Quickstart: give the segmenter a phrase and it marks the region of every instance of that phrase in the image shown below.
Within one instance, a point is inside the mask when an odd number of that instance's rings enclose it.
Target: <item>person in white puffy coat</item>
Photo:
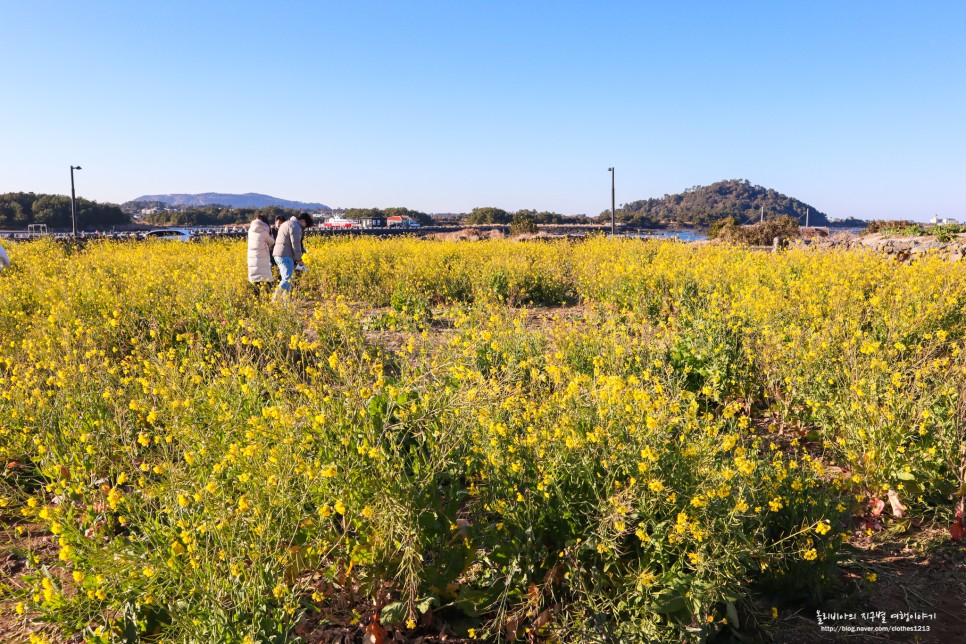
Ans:
[[[262,293],[267,291],[269,286],[275,279],[272,270],[272,250],[275,243],[271,235],[270,228],[265,215],[259,215],[251,223],[248,234],[248,278],[256,293]]]

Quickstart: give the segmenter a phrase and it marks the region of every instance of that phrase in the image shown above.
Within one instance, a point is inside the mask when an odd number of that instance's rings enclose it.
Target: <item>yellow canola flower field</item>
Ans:
[[[279,641],[322,619],[354,626],[378,603],[383,626],[415,635],[421,615],[445,607],[473,637],[549,637],[561,640],[700,641],[736,625],[738,614],[764,617],[775,600],[816,596],[835,578],[838,553],[851,516],[874,511],[952,521],[966,487],[965,265],[928,257],[903,265],[871,253],[794,251],[770,254],[723,246],[632,240],[443,242],[430,240],[309,237],[308,271],[299,276],[293,296],[276,303],[253,295],[246,284],[244,243],[212,241],[196,244],[92,242],[80,248],[42,241],[16,245],[14,266],[0,274],[0,519],[15,537],[40,528],[53,537],[54,550],[27,554],[27,572],[0,591],[14,618],[44,624],[52,637],[107,641],[159,638],[168,641]]]

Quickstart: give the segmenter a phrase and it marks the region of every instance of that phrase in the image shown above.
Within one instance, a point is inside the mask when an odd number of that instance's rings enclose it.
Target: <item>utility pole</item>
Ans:
[[[763,218],[764,208],[762,204],[761,208],[760,223],[763,223]]]
[[[811,210],[807,208],[806,210],[806,214],[805,227],[808,228],[809,226],[809,210]]]
[[[77,237],[76,216],[76,203],[74,181],[74,170],[81,170],[81,166],[76,166],[70,165],[71,175],[71,203],[72,225],[72,236]]]
[[[612,173],[612,236],[616,236],[616,219],[615,196],[615,167],[611,167],[607,169]]]

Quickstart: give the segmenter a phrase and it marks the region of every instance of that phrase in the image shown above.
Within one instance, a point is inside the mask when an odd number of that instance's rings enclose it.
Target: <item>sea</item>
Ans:
[[[633,238],[652,239],[675,239],[685,242],[691,242],[707,240],[708,236],[705,234],[689,230],[674,231],[662,230],[655,230],[651,231],[645,231],[637,233],[629,233],[621,236]]]

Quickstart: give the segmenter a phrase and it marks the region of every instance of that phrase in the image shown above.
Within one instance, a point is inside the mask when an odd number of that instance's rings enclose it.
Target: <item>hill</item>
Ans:
[[[730,216],[740,223],[753,223],[759,221],[763,206],[765,219],[772,219],[785,215],[796,218],[804,225],[807,211],[810,225],[823,226],[829,224],[826,214],[797,199],[789,197],[774,190],[755,185],[746,180],[737,179],[717,182],[707,186],[696,186],[677,194],[626,203],[616,214],[616,220],[636,225],[649,226],[669,223],[699,225],[707,225]],[[610,213],[609,209],[601,214],[601,219],[610,219]]]
[[[236,208],[259,208],[273,206],[302,210],[331,210],[323,203],[311,203],[287,200],[267,195],[256,193],[235,194],[210,192],[197,194],[177,194],[145,195],[137,198],[132,202],[154,202],[163,204],[170,207],[195,207],[211,205],[217,205]]]

